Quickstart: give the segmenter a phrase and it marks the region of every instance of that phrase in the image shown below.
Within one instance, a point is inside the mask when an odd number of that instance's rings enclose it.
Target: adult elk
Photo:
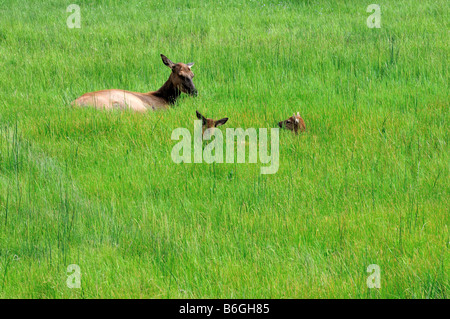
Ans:
[[[90,106],[102,109],[110,109],[117,108],[124,109],[129,108],[135,111],[143,112],[149,110],[166,109],[168,105],[173,104],[182,92],[191,95],[197,95],[197,91],[192,80],[194,75],[190,69],[195,63],[174,63],[165,56],[161,54],[162,62],[173,71],[165,83],[159,90],[153,92],[143,93],[133,92],[116,89],[105,90],[87,93],[81,96],[71,103],[75,106]]]

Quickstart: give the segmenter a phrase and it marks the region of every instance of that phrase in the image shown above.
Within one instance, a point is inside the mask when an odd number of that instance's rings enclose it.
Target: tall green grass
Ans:
[[[382,28],[370,30],[366,24],[368,2],[354,1],[132,1],[76,1],[81,8],[81,29],[69,29],[66,25],[68,2],[50,1],[38,5],[27,1],[0,1],[0,298],[448,298],[449,280],[449,140],[448,5],[446,1],[381,1]],[[225,127],[272,127],[298,110],[306,122],[308,132],[299,136],[280,131],[280,169],[275,175],[259,175],[260,164],[174,164],[171,158],[171,132],[178,127],[193,129],[196,109],[211,118],[230,117]],[[155,90],[163,84],[171,71],[161,63],[160,52],[177,62],[194,62],[194,82],[200,93],[197,98],[183,96],[169,111],[141,114],[70,108],[69,102],[85,92],[113,88],[142,92]],[[80,265],[82,289],[69,289],[66,284],[68,264]],[[379,264],[381,271],[381,289],[369,289],[366,284],[368,265]]]

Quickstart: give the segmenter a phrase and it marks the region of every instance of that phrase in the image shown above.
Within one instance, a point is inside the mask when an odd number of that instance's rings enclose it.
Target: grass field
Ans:
[[[0,298],[449,298],[449,20],[448,1],[377,1],[381,8],[381,28],[368,28],[366,8],[372,1],[250,1],[76,1],[81,9],[81,28],[67,28],[69,1],[0,1]],[[280,168],[275,175],[260,175],[261,164],[175,164],[171,158],[171,132],[180,126],[192,130],[196,109],[213,118],[230,117],[224,128],[270,128],[299,110],[309,130],[299,136],[280,130]],[[104,112],[70,107],[70,101],[86,92],[112,88],[143,92],[159,89],[171,72],[161,61],[160,52],[176,62],[193,62],[198,97],[182,96],[171,110],[141,114],[125,111]],[[367,288],[368,265],[380,265],[382,288]],[[69,264],[80,265],[81,289],[67,287]]]

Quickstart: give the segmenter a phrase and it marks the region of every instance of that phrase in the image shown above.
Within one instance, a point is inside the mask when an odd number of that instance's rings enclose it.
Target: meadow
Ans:
[[[0,0],[0,298],[449,298],[449,32],[449,3],[444,0],[377,1],[381,9],[381,28],[367,27],[369,1],[270,0],[75,1],[81,10],[81,28],[69,28],[67,6],[75,2],[50,0],[44,2]],[[196,110],[211,118],[230,118],[223,128],[271,128],[297,111],[304,118],[308,131],[297,136],[287,130],[280,131],[280,164],[277,174],[260,175],[261,164],[173,163],[171,131],[181,126],[192,130]],[[70,102],[85,92],[114,88],[140,92],[155,91],[166,81],[171,71],[161,62],[161,52],[175,62],[194,62],[195,84],[199,92],[197,97],[183,95],[169,110],[142,114],[129,111],[104,112],[88,108],[71,108]],[[81,289],[67,287],[67,266],[77,264],[81,271]],[[369,288],[367,267],[373,263],[380,268],[380,288]]]

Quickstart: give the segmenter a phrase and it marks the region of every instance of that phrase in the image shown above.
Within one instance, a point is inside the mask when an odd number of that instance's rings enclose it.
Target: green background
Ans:
[[[366,27],[368,1],[76,1],[81,9],[81,28],[69,29],[66,23],[70,1],[0,1],[0,298],[448,298],[449,278],[449,72],[449,6],[447,1],[377,1],[381,8],[381,29]],[[223,128],[269,128],[298,111],[306,122],[307,132],[298,136],[286,131],[280,131],[280,167],[276,175],[259,175],[260,164],[175,164],[171,158],[171,132],[180,126],[193,130],[196,110],[211,118],[230,117]],[[194,62],[195,83],[200,95],[195,98],[184,95],[169,111],[141,113],[70,108],[70,101],[86,92],[110,88],[142,92],[159,89],[171,72],[161,61],[161,52],[175,62]],[[81,289],[69,289],[66,283],[69,264],[79,264],[81,271]],[[367,288],[368,265],[377,263],[381,270],[381,289]]]

